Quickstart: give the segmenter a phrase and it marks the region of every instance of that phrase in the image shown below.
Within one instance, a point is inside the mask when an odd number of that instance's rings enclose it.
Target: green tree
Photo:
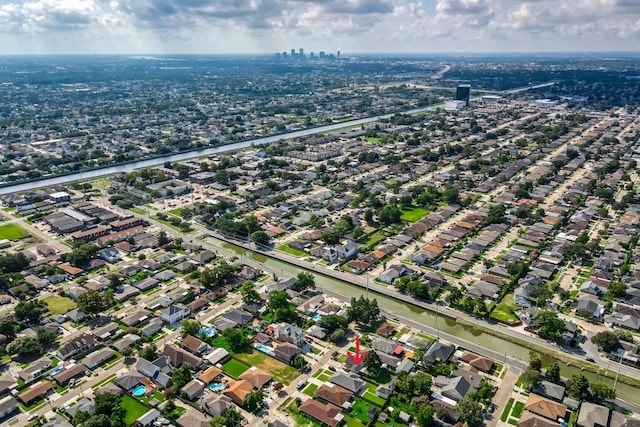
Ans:
[[[370,324],[379,318],[380,310],[376,299],[368,299],[361,295],[358,299],[352,297],[350,306],[347,311],[348,319],[351,321],[355,321],[361,324]]]
[[[295,369],[302,370],[307,364],[307,362],[303,355],[299,354],[294,358],[292,365]]]
[[[302,292],[311,289],[315,289],[315,280],[313,274],[307,272],[301,271],[297,276],[295,281],[292,286],[292,289],[298,292]]]
[[[374,215],[372,210],[369,208],[367,209],[366,209],[364,213],[364,217],[365,221],[369,224],[372,224]]]
[[[590,395],[589,389],[590,387],[589,383],[587,379],[584,375],[578,374],[579,375],[574,375],[568,380],[567,385],[567,392],[569,396],[577,400],[582,401],[589,399]]]
[[[47,330],[48,329],[40,328],[36,330],[36,337],[42,346],[44,348],[55,343],[58,339],[58,335],[56,332]]]
[[[19,337],[9,344],[6,349],[9,354],[26,355],[30,355],[37,354],[42,352],[42,346],[38,339],[34,337],[25,336]]]
[[[377,214],[378,214],[378,218],[381,223],[388,226],[393,224],[400,223],[401,219],[402,213],[398,207],[394,205],[386,205],[379,210]]]
[[[251,347],[251,341],[244,332],[240,329],[232,328],[224,330],[222,334],[226,339],[232,351],[236,353],[240,353],[248,351]]]
[[[536,314],[533,320],[533,325],[537,330],[540,336],[546,339],[558,341],[566,329],[564,321],[558,317],[556,313],[548,310],[542,310]]]
[[[346,317],[336,314],[330,314],[321,317],[318,321],[318,325],[326,330],[328,334],[330,334],[337,329],[342,328],[348,328],[349,321]]]
[[[33,299],[28,301],[21,301],[15,306],[14,310],[14,314],[17,319],[24,321],[29,324],[38,323],[42,315],[48,311],[48,306],[42,301],[37,299]]]
[[[494,204],[489,207],[489,209],[486,220],[486,224],[496,224],[504,222],[505,218],[506,209],[504,204]]]
[[[203,286],[213,289],[218,288],[224,285],[229,283],[233,277],[235,273],[236,269],[235,267],[226,263],[223,263],[218,266],[212,269],[207,268],[203,270],[200,277],[200,281]]]
[[[288,294],[284,291],[280,291],[274,290],[269,293],[269,298],[266,305],[267,311],[273,314],[274,320],[278,322],[283,321],[290,321],[296,318],[296,314],[293,305],[290,303]]]
[[[190,381],[191,381],[192,377],[191,370],[189,365],[183,362],[178,368],[174,369],[171,376],[174,389],[179,390]]]
[[[259,230],[260,231],[256,231],[251,234],[251,241],[261,245],[268,245],[270,242],[270,238],[268,234],[266,232]]]
[[[482,405],[467,397],[458,402],[456,409],[460,422],[464,423],[468,427],[480,427],[484,426],[484,411]]]
[[[419,427],[431,427],[435,425],[434,414],[435,416],[435,410],[433,406],[429,404],[423,403],[418,405],[415,412],[416,419]]]
[[[100,248],[96,245],[91,243],[85,243],[78,246],[69,253],[61,255],[61,260],[69,262],[77,267],[82,266],[88,263],[96,254]]]
[[[8,341],[13,341],[11,340],[15,339],[16,333],[16,326],[15,322],[4,321],[0,321],[0,334],[4,335],[6,336]]]
[[[548,366],[546,372],[545,376],[546,380],[551,382],[553,383],[560,384],[561,381],[560,368],[557,362],[553,362],[552,364]]]
[[[138,350],[138,354],[140,357],[145,359],[149,361],[152,361],[158,358],[158,354],[157,349],[155,343],[151,343],[147,345],[142,347]]]
[[[596,334],[591,338],[591,342],[597,346],[599,350],[603,352],[608,353],[617,349],[621,346],[618,337],[614,333],[607,331],[603,331]]]
[[[519,378],[519,382],[525,390],[529,390],[533,388],[537,384],[539,380],[539,372],[530,368],[526,368],[522,373]]]
[[[344,329],[336,329],[330,334],[329,339],[332,343],[337,343],[341,341],[346,337],[346,333]]]
[[[541,359],[538,357],[534,356],[530,358],[529,367],[529,368],[539,372],[540,370],[541,372],[542,364]]]
[[[181,322],[181,336],[184,337],[191,335],[197,337],[203,325],[197,320],[192,320],[186,319]]]
[[[627,292],[627,285],[623,282],[613,282],[608,285],[607,292],[607,294],[613,298],[622,298],[626,296]]]
[[[591,383],[591,392],[594,400],[599,403],[602,403],[607,400],[612,400],[616,398],[616,393],[614,389],[603,383],[599,382]]]
[[[244,304],[254,304],[261,303],[261,299],[259,294],[257,291],[253,282],[247,280],[243,282],[239,289],[239,292],[242,298]]]
[[[245,405],[246,409],[250,412],[256,412],[257,410],[262,408],[264,396],[261,390],[254,390],[249,393],[245,399]]]
[[[78,297],[76,302],[79,310],[84,313],[90,316],[94,316],[100,313],[105,310],[109,306],[109,302],[105,296],[106,294],[90,289],[83,293]]]
[[[382,368],[382,362],[378,354],[374,350],[370,350],[368,355],[364,360],[363,364],[370,376],[374,377],[378,376]]]

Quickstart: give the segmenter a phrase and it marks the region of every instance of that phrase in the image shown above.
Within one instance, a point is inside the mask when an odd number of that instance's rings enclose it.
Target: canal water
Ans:
[[[502,338],[486,333],[470,325],[459,324],[454,320],[441,316],[437,317],[436,313],[402,302],[384,295],[374,294],[380,308],[386,312],[397,314],[422,324],[479,345],[496,353],[527,363],[535,353],[528,349],[520,346]],[[300,271],[298,267],[255,252],[250,252],[241,247],[214,239],[206,239],[222,248],[235,253],[239,256],[248,257],[264,265],[274,272],[280,272],[295,276]],[[319,289],[326,290],[348,297],[359,297],[367,291],[354,285],[308,270],[314,275],[316,285]],[[561,374],[568,378],[575,374],[583,374],[590,382],[599,381],[613,387],[613,379],[603,377],[591,372],[583,371],[579,368],[557,361],[561,369]],[[640,389],[618,382],[616,388],[618,396],[622,399],[640,405]],[[547,366],[556,359],[545,355],[539,355],[543,366]],[[617,366],[616,362],[611,362],[610,366],[601,366],[614,372]]]

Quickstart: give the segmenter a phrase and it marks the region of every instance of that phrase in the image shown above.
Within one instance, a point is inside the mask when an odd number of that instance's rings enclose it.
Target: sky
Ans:
[[[640,0],[0,0],[0,54],[83,53],[267,53],[302,48],[307,52],[317,51],[352,53],[381,52],[390,53],[635,51],[640,47]]]

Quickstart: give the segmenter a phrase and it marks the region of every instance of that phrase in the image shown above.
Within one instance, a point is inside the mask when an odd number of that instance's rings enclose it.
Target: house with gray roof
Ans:
[[[115,383],[123,389],[127,391],[130,391],[139,384],[142,379],[147,376],[139,372],[133,371],[129,371],[117,378],[116,377]],[[146,360],[141,358],[140,360]]]
[[[223,317],[232,321],[239,325],[245,325],[252,321],[253,315],[249,313],[236,309],[232,309],[223,314]]]
[[[136,426],[145,427],[152,426],[155,421],[160,417],[161,413],[156,408],[152,408],[136,420]]]
[[[437,340],[428,348],[424,355],[422,360],[425,364],[429,365],[433,364],[437,362],[446,362],[451,356],[454,352],[454,347],[450,345],[443,344]]]
[[[604,406],[595,404],[590,402],[582,402],[578,416],[578,419],[576,425],[579,427],[605,427],[609,425],[610,409]]]
[[[146,325],[141,329],[140,328],[140,332],[143,336],[147,337],[152,336],[161,331],[163,327],[164,323],[163,322],[160,318],[154,318]]]
[[[338,385],[352,392],[357,394],[361,390],[364,385],[364,381],[360,379],[357,375],[349,375],[340,372],[335,374],[330,378],[330,382],[334,384]]]
[[[475,391],[475,390],[469,382],[464,376],[460,376],[449,379],[446,385],[441,388],[441,394],[446,397],[455,400],[456,402],[461,400],[465,398],[469,393]]]
[[[558,402],[562,402],[564,398],[565,392],[565,387],[561,385],[550,382],[545,380],[541,380],[533,387],[532,392],[539,395],[549,399],[554,400]]]

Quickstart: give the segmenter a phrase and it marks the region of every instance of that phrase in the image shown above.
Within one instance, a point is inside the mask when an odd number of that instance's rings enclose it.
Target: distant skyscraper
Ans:
[[[292,57],[295,57],[296,56],[296,52],[295,49],[291,49],[291,53],[290,53]]]
[[[310,59],[314,59],[315,57],[315,56],[314,52],[310,52]]]
[[[325,52],[324,51],[321,51],[319,52],[319,56],[322,60],[325,56]]]
[[[299,54],[302,58],[304,55],[304,50],[305,49],[301,48],[299,50]]]
[[[469,106],[471,85],[465,84],[467,85],[459,85],[456,90],[456,93],[455,100],[465,101],[465,102],[468,107],[468,104]]]
[[[340,58],[341,53],[340,52],[338,49],[337,53],[337,57]]]

